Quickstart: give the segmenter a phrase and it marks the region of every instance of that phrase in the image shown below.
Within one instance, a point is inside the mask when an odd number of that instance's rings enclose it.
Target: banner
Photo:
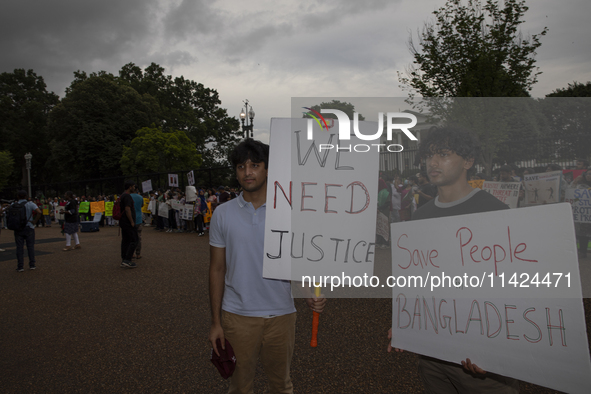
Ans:
[[[142,183],[142,187],[143,193],[146,193],[152,191],[152,185],[151,180],[147,180],[143,182]]]
[[[113,211],[114,202],[110,201],[106,201],[105,204],[105,216],[108,217],[112,217]]]
[[[49,205],[45,204],[43,204],[42,207],[42,214],[45,216],[49,216],[50,214],[50,210]]]
[[[147,213],[148,214],[152,212],[149,209],[150,199],[146,198],[143,198],[143,205],[141,209],[142,214],[143,213]]]
[[[188,174],[187,172],[188,185],[193,186],[195,185],[194,175],[194,171],[192,169]]]
[[[389,284],[393,291],[392,346],[456,363],[469,358],[484,370],[567,392],[586,392],[591,383],[591,367],[573,222],[570,205],[563,203],[549,205],[397,223],[392,225],[392,280]]]
[[[484,180],[480,179],[482,180],[471,180],[467,182],[473,187],[471,188],[478,188],[482,189],[484,181]]]
[[[178,175],[176,174],[169,174],[168,176],[169,182],[169,186],[172,187],[178,187]]]
[[[573,218],[574,222],[581,223],[591,223],[591,189],[586,189],[570,188],[566,190],[566,202],[571,203]]]
[[[101,212],[101,213],[105,211],[105,206],[104,201],[99,201],[97,202],[90,202],[90,208],[91,214]]]
[[[204,221],[204,223],[208,223],[211,221],[212,211],[211,202],[207,202],[207,211],[203,213]]]
[[[80,202],[79,207],[79,213],[88,213],[90,209],[90,203],[88,202]]]
[[[561,183],[562,171],[554,171],[545,173],[524,175],[525,193],[525,205],[539,205],[543,204],[556,203],[560,201],[561,191]]]
[[[481,189],[486,191],[494,196],[501,201],[506,204],[511,208],[517,208],[519,200],[519,192],[521,184],[520,182],[498,182],[484,181]]]
[[[349,141],[337,141],[334,133],[323,130],[311,119],[271,119],[270,150],[268,177],[263,272],[265,278],[302,281],[304,277],[335,275],[360,276],[373,274],[377,210],[379,152],[352,133]],[[375,122],[358,122],[360,133],[367,135],[374,134],[379,125]],[[328,149],[338,143],[350,149]],[[308,140],[310,133],[305,132],[309,124],[314,139]],[[319,150],[322,145],[326,150]]]

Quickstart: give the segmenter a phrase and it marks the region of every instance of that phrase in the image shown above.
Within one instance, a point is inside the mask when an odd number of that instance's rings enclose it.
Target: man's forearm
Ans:
[[[217,325],[221,325],[221,308],[224,290],[225,280],[225,272],[218,269],[214,266],[210,266],[209,281],[209,291],[211,312],[212,320],[212,324]]]

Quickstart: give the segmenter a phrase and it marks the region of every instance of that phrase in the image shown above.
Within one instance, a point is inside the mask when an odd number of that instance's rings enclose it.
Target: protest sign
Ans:
[[[389,286],[393,287],[393,346],[455,363],[468,358],[484,370],[568,392],[586,392],[591,382],[591,371],[573,222],[570,205],[559,204],[397,223],[392,225],[392,280]]]
[[[482,189],[484,181],[484,180],[480,179],[482,180],[471,180],[467,182],[473,187],[471,188],[478,188]]]
[[[104,206],[104,201],[100,201],[96,202],[90,202],[90,208],[91,214],[92,214],[105,211]]]
[[[168,207],[170,207],[165,203],[163,202],[158,205],[158,216],[166,218],[168,218],[168,211],[169,211]]]
[[[79,213],[88,213],[90,209],[90,203],[88,202],[80,202],[79,207]]]
[[[173,200],[169,200],[171,208],[178,211],[178,210],[182,209],[184,205],[178,200],[171,199]]]
[[[591,189],[570,188],[566,190],[566,202],[570,203],[572,208],[573,218],[574,222],[581,223],[591,223]]]
[[[338,140],[337,131],[322,129],[310,119],[272,119],[270,133],[270,148],[265,231],[263,276],[267,278],[301,281],[303,276],[316,276],[336,274],[354,275],[373,274],[377,205],[379,151],[354,135],[347,141]],[[374,134],[378,123],[359,122],[360,131],[365,135]],[[313,140],[306,131],[309,123],[313,130]],[[352,146],[364,148],[353,151]]]
[[[197,198],[196,189],[194,186],[187,186],[186,189],[185,193],[186,195],[186,201],[188,202],[192,202],[196,201]]]
[[[64,215],[64,206],[58,206],[54,208],[54,213],[56,221],[57,220],[65,220]]]
[[[207,207],[207,211],[203,213],[204,219],[204,223],[209,223],[211,220],[212,213],[212,209],[211,202],[208,202],[206,203]]]
[[[46,216],[48,216],[50,213],[49,205],[47,204],[43,204],[42,207],[42,214]]]
[[[538,205],[552,203],[556,203],[560,201],[561,191],[561,183],[562,171],[554,171],[545,173],[524,175],[525,191],[525,205]]]
[[[178,187],[178,175],[176,174],[169,174],[168,176],[169,182],[169,186],[172,187]]]
[[[194,207],[192,204],[188,204],[183,207],[183,208],[179,210],[181,220],[189,220],[187,221],[193,220]]]
[[[501,201],[506,204],[511,208],[517,208],[519,199],[519,192],[521,184],[520,182],[498,182],[484,181],[481,189],[486,191],[494,196]]]
[[[194,175],[194,171],[192,169],[191,171],[187,173],[188,185],[193,186],[195,185]]]
[[[149,208],[150,200],[147,198],[143,198],[144,203],[141,209],[142,213],[151,213],[150,209]]]
[[[108,217],[112,217],[113,211],[114,202],[110,201],[106,201],[108,202],[105,202],[105,216]]]
[[[583,174],[585,171],[584,169],[576,170],[578,169],[565,169],[567,170],[562,170],[564,181],[565,179],[566,184],[570,184],[575,179],[579,176]]]
[[[147,180],[143,182],[142,183],[142,187],[143,193],[146,193],[152,191],[152,185],[151,180]]]

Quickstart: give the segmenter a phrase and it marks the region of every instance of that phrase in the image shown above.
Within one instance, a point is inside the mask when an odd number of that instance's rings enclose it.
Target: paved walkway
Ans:
[[[0,236],[0,247],[9,249],[0,256],[0,393],[225,393],[228,386],[209,361],[210,347],[207,340],[210,322],[208,300],[208,236],[198,237],[194,234],[159,233],[148,227],[144,228],[142,257],[136,269],[120,269],[120,239],[117,228],[102,228],[98,233],[80,233],[82,249],[63,253],[65,239],[57,226],[36,229],[37,270],[17,273],[12,231],[3,230]],[[312,317],[303,300],[295,300],[298,311],[296,345],[292,373],[296,393],[415,393],[423,391],[416,370],[417,356],[407,353],[390,355],[385,352],[386,334],[391,322],[391,299],[331,299],[321,319],[318,348],[309,347]],[[265,392],[266,381],[259,369],[254,392]],[[522,384],[522,392],[553,392],[528,384]]]

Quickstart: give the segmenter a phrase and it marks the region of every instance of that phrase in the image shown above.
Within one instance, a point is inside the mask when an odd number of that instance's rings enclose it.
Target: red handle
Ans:
[[[318,331],[319,319],[320,314],[317,312],[313,312],[313,319],[312,332],[312,336],[310,344],[311,347],[317,347],[317,335]]]

